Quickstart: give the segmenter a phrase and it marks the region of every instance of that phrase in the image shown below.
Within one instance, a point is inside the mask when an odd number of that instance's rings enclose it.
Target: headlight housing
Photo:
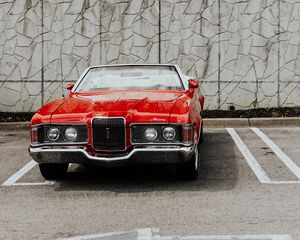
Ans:
[[[78,133],[76,129],[72,127],[69,127],[65,129],[65,133],[64,134],[65,138],[69,141],[76,141],[78,136]]]
[[[47,138],[51,141],[53,142],[58,140],[60,136],[60,131],[59,129],[55,127],[51,127],[51,129],[50,127],[47,133]]]
[[[170,127],[165,127],[162,132],[162,135],[165,140],[169,141],[173,141],[176,137],[176,131],[173,127],[169,126]]]
[[[151,127],[147,128],[144,131],[144,138],[149,141],[151,141],[151,142],[156,140],[158,136],[158,133],[156,129]]]

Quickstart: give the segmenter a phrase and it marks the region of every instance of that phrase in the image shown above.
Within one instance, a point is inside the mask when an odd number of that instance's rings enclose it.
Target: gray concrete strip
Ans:
[[[238,128],[243,127],[249,127],[249,120],[246,118],[211,118],[207,119],[204,119],[204,128],[221,128],[234,127]]]
[[[6,131],[23,130],[29,130],[29,122],[0,122],[0,131],[2,130]]]
[[[282,117],[280,118],[219,118],[213,119],[215,118],[204,119],[204,127],[209,128],[224,128],[229,127],[233,128],[252,127],[300,127],[300,117]]]
[[[250,126],[253,127],[293,127],[300,127],[300,117],[282,117],[280,118],[249,118]]]

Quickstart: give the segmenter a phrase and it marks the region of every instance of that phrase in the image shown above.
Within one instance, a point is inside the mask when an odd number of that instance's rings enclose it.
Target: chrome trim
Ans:
[[[126,120],[125,118],[120,116],[121,117],[111,117],[101,116],[97,116],[92,118],[91,119],[91,141],[92,145],[91,143],[92,148],[96,151],[109,152],[115,152],[126,151],[127,149],[127,142],[126,125]],[[124,125],[125,147],[124,149],[116,150],[102,150],[96,149],[94,148],[93,139],[93,120],[98,118],[99,119],[123,119],[124,121]]]
[[[56,152],[61,153],[68,152],[72,152],[76,153],[80,152],[84,154],[87,158],[91,160],[106,161],[111,161],[126,160],[132,157],[132,155],[136,153],[137,152],[154,152],[152,151],[161,152],[165,152],[182,151],[188,153],[194,150],[194,146],[189,146],[191,147],[181,147],[175,148],[177,147],[161,148],[154,148],[156,147],[150,148],[151,147],[145,148],[137,148],[133,149],[130,153],[124,156],[107,158],[108,157],[97,157],[89,155],[85,149],[63,148],[65,149],[54,148],[56,149],[50,148],[31,148],[29,149],[31,153]]]
[[[35,146],[33,147],[42,146],[60,146],[67,145],[65,146],[73,145],[71,146],[76,145],[74,146],[79,145],[84,145],[89,143],[87,142],[53,142],[49,143],[45,143],[37,144],[32,144],[31,142],[30,146]]]
[[[171,143],[173,142],[160,143],[156,143],[151,142],[147,143],[131,143],[132,145],[137,146],[149,145],[156,146],[181,146],[188,147],[194,144],[193,143],[193,142],[189,144],[184,144],[183,142]]]
[[[198,145],[199,143],[201,131],[201,127],[203,123],[203,119],[201,116],[201,121],[200,122],[201,126],[199,127],[198,136],[198,140],[197,138],[198,141]]]

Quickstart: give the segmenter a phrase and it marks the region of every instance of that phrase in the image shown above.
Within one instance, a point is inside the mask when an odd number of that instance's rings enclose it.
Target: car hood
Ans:
[[[99,93],[74,93],[69,95],[61,106],[56,109],[52,116],[51,122],[59,122],[63,120],[70,122],[84,121],[96,117],[124,117],[127,123],[132,122],[169,122],[170,115],[175,103],[185,95],[179,91],[120,91],[106,91]]]

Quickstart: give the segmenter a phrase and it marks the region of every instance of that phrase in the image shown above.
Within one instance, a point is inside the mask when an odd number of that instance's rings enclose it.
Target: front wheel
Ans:
[[[50,180],[56,180],[64,178],[67,172],[69,163],[61,163],[63,164],[57,163],[41,163],[43,164],[39,164],[39,168],[42,175],[45,179]]]
[[[188,180],[193,180],[197,179],[199,170],[199,155],[198,146],[196,146],[195,151],[192,158],[188,162],[176,164],[176,172],[177,176],[181,179]]]

